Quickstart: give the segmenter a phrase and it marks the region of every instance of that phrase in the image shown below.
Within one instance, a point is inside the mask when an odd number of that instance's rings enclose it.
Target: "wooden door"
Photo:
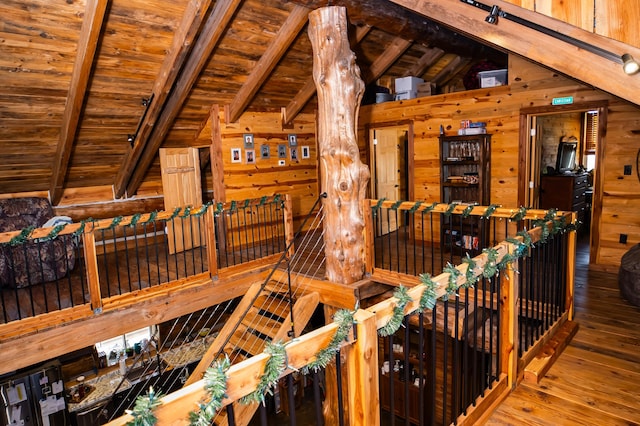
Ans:
[[[201,179],[198,148],[164,148],[159,150],[164,198],[164,206],[165,210],[171,211],[178,207],[190,206],[198,209],[202,204],[202,196]],[[172,254],[200,246],[203,239],[197,229],[205,229],[194,224],[197,219],[193,218],[185,219],[183,224],[178,222],[182,219],[176,218],[173,224],[167,221],[167,232],[169,251]]]
[[[397,128],[375,129],[375,165],[376,187],[376,197],[395,201],[401,199],[400,185],[401,183],[400,154],[404,146],[405,130]],[[398,229],[397,217],[393,214],[389,215],[383,213],[381,231],[383,235]]]

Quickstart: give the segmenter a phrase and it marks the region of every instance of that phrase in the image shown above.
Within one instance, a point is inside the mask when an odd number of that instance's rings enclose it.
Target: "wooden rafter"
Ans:
[[[217,45],[234,15],[242,0],[220,0],[215,3],[214,8],[209,17],[191,52],[181,73],[165,105],[160,118],[153,129],[150,139],[137,165],[127,186],[127,192],[132,195],[136,192],[143,180],[145,175],[164,139],[202,70],[205,66],[212,52]]]
[[[293,119],[297,116],[309,100],[313,97],[316,92],[316,86],[313,77],[309,77],[301,89],[286,107],[282,108],[282,120],[283,124],[290,124]],[[360,43],[373,27],[366,25],[360,26],[356,29],[355,41],[352,46],[352,48]]]
[[[396,37],[392,41],[390,45],[385,49],[379,57],[374,60],[369,69],[363,72],[363,79],[366,84],[370,84],[382,75],[411,45],[413,41],[406,40],[400,37]]]
[[[440,59],[445,53],[442,49],[438,48],[429,48],[419,59],[419,60],[415,62],[413,66],[408,69],[403,75],[404,77],[409,76],[421,76],[426,72],[428,68]]]
[[[459,56],[455,56],[452,60],[439,71],[431,80],[431,82],[437,85],[442,85],[446,81],[453,75],[459,71],[463,68],[470,62],[470,58],[463,58]]]
[[[57,205],[61,199],[64,186],[64,182],[82,108],[84,101],[93,63],[104,18],[109,0],[87,0],[78,46],[76,60],[73,68],[70,85],[62,121],[62,127],[54,161],[50,189],[50,197],[53,205]]]
[[[174,36],[172,46],[161,67],[159,75],[154,84],[153,90],[154,98],[143,121],[140,125],[138,134],[133,146],[126,157],[117,174],[114,186],[114,190],[116,198],[122,197],[126,190],[129,180],[137,166],[140,159],[147,147],[154,125],[162,113],[165,103],[185,61],[188,56],[192,43],[199,30],[204,16],[210,5],[211,0],[191,0],[187,6],[181,23]]]
[[[637,75],[625,75],[620,64],[584,49],[579,48],[557,38],[509,20],[500,18],[495,26],[484,21],[488,13],[458,0],[390,0],[395,3],[477,40],[484,40],[500,48],[524,57],[606,91],[636,104],[640,104],[640,80]],[[640,57],[640,48],[635,47],[591,32],[547,16],[520,7],[502,0],[492,0],[491,5],[495,5],[505,12],[536,24],[541,27],[552,29],[557,32],[618,55],[628,53],[636,58]]]
[[[245,82],[232,101],[226,108],[226,120],[228,123],[237,121],[243,113],[258,91],[287,51],[307,22],[309,12],[308,8],[301,6],[294,6],[287,19],[255,66]]]

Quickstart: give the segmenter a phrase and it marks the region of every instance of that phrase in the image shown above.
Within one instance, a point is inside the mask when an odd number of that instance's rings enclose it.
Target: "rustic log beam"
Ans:
[[[302,6],[294,6],[287,19],[252,70],[246,81],[237,93],[231,103],[226,107],[226,122],[229,123],[237,121],[255,96],[264,82],[265,82],[280,60],[288,50],[291,45],[307,22],[309,9]]]
[[[428,48],[426,52],[421,56],[419,60],[414,63],[403,75],[404,77],[409,76],[422,76],[426,72],[429,67],[440,59],[445,53],[442,49],[438,48]]]
[[[363,78],[366,84],[370,84],[384,74],[387,69],[392,66],[395,61],[411,46],[412,42],[404,39],[400,37],[396,37],[380,56],[377,57],[368,69],[363,72]]]
[[[640,80],[637,75],[625,75],[620,64],[547,34],[509,20],[500,18],[496,26],[485,22],[488,13],[458,0],[391,0],[391,1],[429,18],[477,40],[482,40],[486,43],[493,43],[495,47],[521,56],[538,63],[636,104],[640,104]],[[491,5],[497,6],[504,12],[578,40],[587,44],[598,47],[618,55],[628,53],[636,58],[640,57],[640,48],[635,47],[582,29],[572,25],[520,7],[502,0],[492,0]]]
[[[173,98],[178,86],[177,81],[182,78],[181,70],[188,67],[184,64],[190,62],[195,54],[197,58],[199,45],[192,46],[201,26],[212,0],[192,0],[187,7],[181,23],[177,30],[170,50],[163,63],[158,76],[153,86],[153,100],[140,126],[140,130],[132,148],[126,156],[119,170],[115,180],[114,191],[116,198],[120,198],[128,191],[130,195],[136,192],[146,172],[162,143],[167,132],[156,132],[155,126],[167,121],[166,115],[171,116],[171,123],[177,112],[172,111],[169,100]],[[228,3],[235,3],[237,8],[238,0],[221,2],[224,16],[231,17],[236,8],[229,6],[229,11],[224,10]],[[208,21],[216,20],[217,24],[224,20],[217,21],[218,15],[214,12],[220,10],[218,2]],[[225,28],[214,28],[220,37]],[[149,156],[148,151],[154,151],[151,160],[146,160]],[[211,43],[217,43],[218,39],[212,37]],[[205,57],[202,61],[209,57],[210,49]],[[186,99],[189,90],[183,95]],[[175,84],[176,89],[172,90]]]
[[[76,58],[73,69],[62,121],[62,127],[53,164],[50,188],[50,197],[52,205],[57,205],[61,199],[71,153],[87,88],[104,19],[109,0],[88,0],[85,7],[85,12],[79,40]]]
[[[316,87],[312,76],[305,83],[303,87],[289,103],[287,106],[282,109],[282,119],[283,125],[290,124],[306,104],[316,93]],[[373,27],[367,25],[356,27],[356,32],[354,46],[360,43]]]
[[[323,200],[326,211],[324,220],[326,263],[326,276],[329,281],[347,284],[360,280],[364,273],[364,225],[362,206],[370,174],[367,166],[360,161],[356,135],[358,111],[364,90],[364,84],[359,75],[359,70],[355,62],[355,55],[350,49],[347,34],[346,8],[342,7],[329,7],[310,12],[309,36],[314,53],[313,74],[318,96],[318,139],[322,180],[321,185],[322,191],[327,193],[327,198]]]

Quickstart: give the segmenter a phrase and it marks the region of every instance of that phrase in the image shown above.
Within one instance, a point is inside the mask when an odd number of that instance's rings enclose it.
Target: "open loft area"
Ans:
[[[441,1],[407,2],[227,1],[131,2],[87,0],[56,5],[40,1],[2,4],[4,67],[0,67],[4,164],[0,170],[0,424],[47,422],[54,425],[125,424],[135,417],[158,418],[158,424],[488,424],[553,422],[559,412],[576,424],[600,417],[610,424],[637,422],[635,401],[638,354],[633,324],[639,313],[633,285],[640,229],[638,218],[640,123],[637,70],[631,68],[640,53],[628,10],[613,2],[602,4]],[[602,364],[622,378],[603,388]]]

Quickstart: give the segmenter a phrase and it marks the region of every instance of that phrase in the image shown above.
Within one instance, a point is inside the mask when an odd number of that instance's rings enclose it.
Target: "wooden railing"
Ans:
[[[467,340],[471,315],[465,310],[472,302],[475,310],[482,309],[491,311],[489,317],[496,317],[497,323],[495,343],[491,338],[488,346],[474,338],[466,342],[467,346],[490,352],[486,370],[481,373],[474,385],[449,380],[451,391],[443,390],[444,399],[453,394],[450,410],[446,402],[439,408],[443,413],[441,423],[473,424],[512,389],[522,369],[522,360],[541,347],[561,322],[571,319],[573,302],[573,268],[575,261],[575,230],[556,231],[561,228],[557,223],[574,223],[575,214],[531,211],[521,219],[537,225],[527,231],[504,234],[505,239],[469,259],[447,267],[446,271],[428,278],[372,267],[376,258],[372,217],[365,217],[368,228],[367,258],[372,280],[406,286],[406,291],[368,308],[356,310],[354,316],[354,334],[341,345],[346,379],[337,381],[347,386],[344,403],[348,425],[380,424],[380,389],[384,366],[385,354],[379,352],[379,332],[388,330],[391,320],[398,320],[396,311],[400,306],[405,326],[418,323],[420,328],[431,314],[431,328],[456,341]],[[533,282],[521,273],[525,262],[541,263],[530,259],[550,239],[558,239],[560,248],[553,248],[562,272],[556,275],[561,286],[554,290],[553,297],[535,301],[521,297],[520,292]],[[338,327],[338,323],[332,323],[285,344],[288,369],[282,372],[283,377],[315,360],[321,349],[326,348]],[[232,366],[226,373],[227,396],[221,403],[226,406],[255,390],[270,355],[262,354]],[[162,405],[154,412],[159,424],[188,424],[187,416],[195,401],[209,400],[202,380],[162,399]],[[536,333],[533,344],[521,345],[522,335],[519,321],[531,319],[528,313],[543,312],[545,326]],[[505,221],[516,216],[519,211],[489,207],[496,216]],[[434,374],[419,371],[418,382],[435,390]],[[439,301],[431,308],[421,306],[424,292],[430,292],[428,300]],[[410,203],[407,209],[419,212],[429,206]],[[121,426],[132,419],[127,415],[109,424]],[[488,207],[473,207],[472,214],[485,214]],[[489,278],[484,275],[498,266],[503,269]],[[444,315],[439,320],[438,311],[444,304]],[[456,377],[468,373],[468,368],[458,372]],[[535,309],[536,303],[546,307],[542,311]],[[451,306],[456,307],[454,315],[448,314]],[[450,207],[440,206],[443,215]],[[433,365],[425,369],[432,371],[439,367]],[[424,417],[423,413],[419,420],[413,422],[422,424]],[[552,300],[557,306],[549,309]],[[368,201],[366,206],[378,204]],[[456,395],[461,389],[466,393]],[[403,361],[410,361],[407,354]],[[458,213],[454,207],[450,213]]]
[[[0,290],[0,328],[18,320],[32,319],[36,322],[35,329],[53,326],[60,322],[59,311],[66,308],[76,309],[75,319],[98,314],[106,309],[119,308],[137,303],[141,297],[150,297],[169,286],[173,287],[196,281],[209,282],[221,272],[245,267],[253,262],[267,264],[279,257],[292,237],[291,198],[277,196],[236,202],[211,204],[196,208],[188,208],[70,224],[63,227],[33,229],[0,234],[3,261],[8,265],[8,275]],[[73,247],[67,252],[59,249],[58,244]],[[48,268],[55,270],[47,275],[43,271]],[[18,265],[21,274],[18,282]]]

